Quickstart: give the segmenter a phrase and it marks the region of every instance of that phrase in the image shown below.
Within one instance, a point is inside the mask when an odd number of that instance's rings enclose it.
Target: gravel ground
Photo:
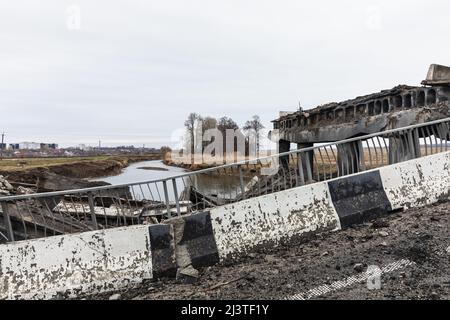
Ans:
[[[314,236],[301,242],[269,250],[255,252],[232,264],[223,264],[202,269],[198,283],[189,285],[176,283],[175,279],[163,279],[132,290],[118,292],[121,299],[282,299],[300,294],[303,298],[324,299],[450,299],[450,201],[422,208],[389,214],[385,217],[342,231]],[[375,265],[381,268],[392,266],[391,263],[399,263],[398,269],[381,274],[381,288],[368,290],[367,281],[353,282],[354,276],[364,276],[368,266]],[[331,289],[310,291],[318,287],[344,280]],[[108,299],[112,294],[93,297],[97,299]]]

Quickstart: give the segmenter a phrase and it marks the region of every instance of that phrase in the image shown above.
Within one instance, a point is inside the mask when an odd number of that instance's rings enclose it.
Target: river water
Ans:
[[[182,168],[170,166],[165,165],[161,160],[153,160],[149,161],[146,161],[134,163],[125,168],[119,175],[111,176],[100,178],[95,179],[100,180],[114,185],[119,184],[125,184],[153,180],[162,179],[181,174],[186,172],[186,170]],[[142,167],[153,167],[160,168],[168,170],[167,171],[151,170],[138,169]]]
[[[188,172],[185,169],[166,165],[160,160],[153,160],[151,161],[145,161],[132,164],[123,170],[120,174],[112,176],[97,178],[94,180],[108,182],[113,185],[134,183],[168,178]],[[176,179],[178,195],[189,185],[193,185],[202,193],[212,195],[210,194],[220,195],[226,197],[232,197],[239,188],[240,184],[239,178],[235,176],[215,176],[207,174],[203,174],[190,178],[180,179]],[[133,187],[135,198],[139,200],[143,198],[147,199],[164,200],[164,191],[161,183],[151,184],[140,187]],[[172,182],[168,181],[167,186],[169,198],[171,201],[175,200],[174,192]],[[157,170],[151,170],[139,169],[143,167],[149,167],[167,169],[163,171]]]

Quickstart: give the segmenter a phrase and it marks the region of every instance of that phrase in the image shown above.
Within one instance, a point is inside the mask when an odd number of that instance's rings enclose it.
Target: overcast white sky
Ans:
[[[425,76],[430,63],[450,64],[450,2],[446,0],[428,1],[379,1],[343,0],[339,1],[259,0],[159,0],[126,1],[0,0],[0,129],[7,132],[7,142],[32,141],[58,142],[63,145],[85,143],[95,145],[100,138],[104,145],[116,143],[155,146],[169,144],[172,131],[181,127],[189,111],[219,117],[226,114],[242,124],[254,114],[259,114],[268,127],[280,110],[296,110],[299,99],[305,109],[327,102],[342,100],[392,87],[400,83],[418,85]],[[73,6],[80,9],[80,23],[77,29],[77,15]]]

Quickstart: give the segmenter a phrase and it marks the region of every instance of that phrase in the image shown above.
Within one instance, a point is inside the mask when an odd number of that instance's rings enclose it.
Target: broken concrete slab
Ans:
[[[199,271],[196,269],[191,265],[184,268],[179,268],[177,269],[176,280],[177,282],[187,284],[192,284],[197,282],[199,277]]]
[[[432,64],[429,69],[426,79],[422,82],[422,84],[427,85],[433,85],[450,84],[450,67],[445,66],[437,64]]]

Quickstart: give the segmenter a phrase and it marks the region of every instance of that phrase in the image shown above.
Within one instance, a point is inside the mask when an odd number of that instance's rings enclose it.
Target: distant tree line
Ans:
[[[201,132],[196,132],[200,126],[202,131],[201,134],[202,138],[209,129],[216,129],[221,133],[222,139],[223,151],[224,153],[237,151],[239,138],[245,142],[245,154],[249,155],[250,139],[254,139],[254,143],[256,147],[256,152],[260,152],[260,142],[263,128],[265,128],[259,116],[255,115],[249,120],[245,122],[242,128],[231,118],[224,116],[218,119],[210,116],[205,116],[195,113],[190,113],[187,118],[184,124],[187,131],[186,136],[186,146],[191,148],[190,152],[192,156],[195,152],[194,139],[195,135]],[[201,151],[203,152],[208,145],[214,142],[214,138],[201,140]],[[230,133],[233,132],[234,136],[230,138]],[[233,140],[230,146],[230,141],[226,141],[229,140]]]

